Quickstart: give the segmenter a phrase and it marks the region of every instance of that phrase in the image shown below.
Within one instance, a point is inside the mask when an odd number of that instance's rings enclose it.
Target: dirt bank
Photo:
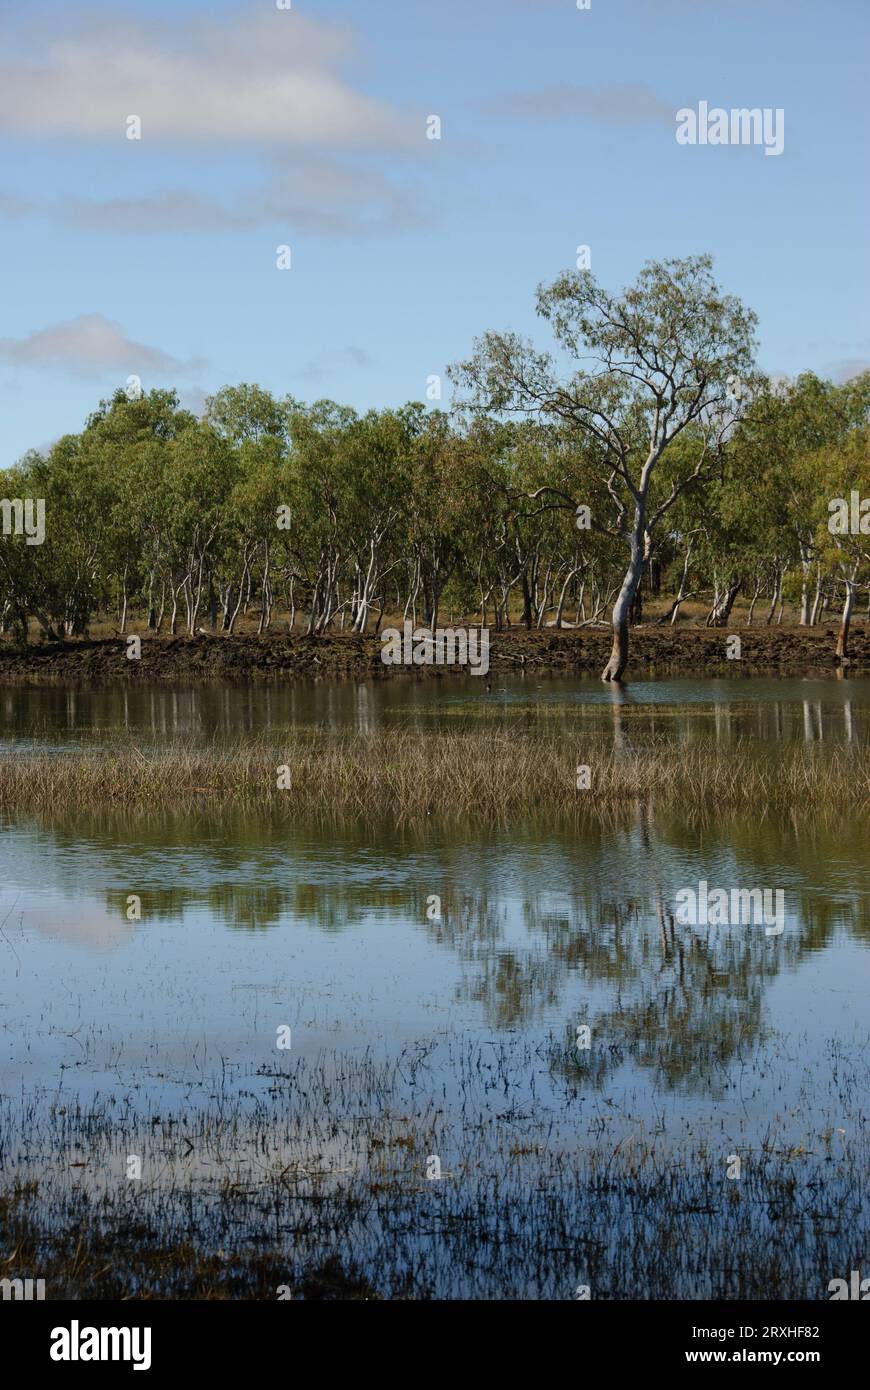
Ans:
[[[339,634],[316,637],[276,635],[246,636],[143,637],[140,660],[128,660],[125,639],[109,638],[32,645],[24,649],[0,642],[0,683],[91,683],[117,680],[161,683],[262,678],[382,678],[407,673],[407,668],[382,664],[380,639]],[[727,631],[698,628],[664,628],[651,625],[634,628],[631,637],[631,658],[627,679],[650,674],[714,675],[719,673],[830,674],[836,672],[836,628],[734,628]],[[491,632],[490,663],[493,672],[528,670],[562,675],[599,674],[606,662],[611,640],[606,630],[531,631],[515,628],[503,633]],[[853,628],[848,669],[851,674],[870,671],[870,629],[863,625]],[[741,637],[742,657],[739,663],[726,658],[726,639],[733,631]],[[413,674],[425,677],[450,675],[442,666],[413,667]]]

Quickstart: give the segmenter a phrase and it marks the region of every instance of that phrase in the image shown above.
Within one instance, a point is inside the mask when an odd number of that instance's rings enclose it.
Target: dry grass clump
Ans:
[[[282,744],[262,736],[228,742],[173,744],[145,748],[126,743],[63,754],[24,754],[0,765],[0,810],[8,812],[122,806],[145,809],[206,802],[259,803],[293,814],[305,812],[368,816],[377,813],[402,818],[431,814],[498,819],[514,812],[579,810],[598,814],[639,798],[690,812],[722,808],[780,808],[799,813],[850,812],[868,804],[870,749],[858,747],[788,745],[767,756],[749,742],[721,745],[710,741],[675,747],[671,741],[627,748],[593,735],[501,729],[497,731],[399,731],[382,734],[293,731]],[[590,789],[577,790],[577,768],[590,767]],[[288,785],[278,788],[280,768]]]

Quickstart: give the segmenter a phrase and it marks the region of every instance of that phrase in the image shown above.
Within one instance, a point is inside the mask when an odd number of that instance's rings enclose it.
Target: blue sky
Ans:
[[[870,361],[866,254],[868,215],[866,68],[870,7],[860,0],[592,0],[588,12],[567,0],[314,0],[200,3],[118,0],[109,8],[57,6],[0,11],[0,285],[1,466],[81,425],[101,397],[136,373],[145,387],[173,385],[193,408],[222,384],[247,380],[306,399],[329,396],[363,409],[425,398],[427,378],[465,354],[483,330],[512,328],[548,340],[534,313],[534,288],[574,263],[578,244],[590,245],[594,274],[612,290],[630,282],[646,259],[711,251],[720,282],[759,312],[762,368],[780,375],[809,368],[841,380]],[[785,151],[769,158],[761,147],[679,146],[675,111],[703,100],[714,106],[783,108]],[[435,113],[442,121],[441,141],[426,140],[426,118]],[[292,270],[276,269],[276,247],[291,245]],[[142,140],[126,139],[127,116],[141,116]]]

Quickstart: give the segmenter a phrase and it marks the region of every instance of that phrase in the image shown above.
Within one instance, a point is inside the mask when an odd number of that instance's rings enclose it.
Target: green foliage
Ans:
[[[827,596],[870,582],[869,538],[830,533],[829,500],[868,492],[869,373],[841,387],[808,374],[775,386],[752,372],[755,316],[716,286],[707,256],[648,264],[630,289],[610,296],[586,273],[567,273],[539,293],[538,310],[553,330],[556,352],[542,353],[512,335],[489,334],[451,375],[466,390],[454,415],[426,411],[420,403],[360,414],[329,400],[278,399],[254,383],[225,387],[208,400],[202,420],[181,408],[175,392],[156,390],[132,400],[119,389],[90,416],[80,434],[63,436],[43,456],[33,451],[0,478],[0,496],[45,500],[45,540],[32,545],[25,534],[0,535],[0,616],[5,633],[24,641],[33,619],[46,637],[83,635],[97,612],[114,612],[123,632],[129,608],[146,609],[152,626],[215,622],[231,630],[240,612],[259,608],[261,630],[272,622],[273,608],[305,616],[310,633],[337,626],[364,633],[388,611],[435,624],[442,610],[507,624],[520,603],[526,623],[600,621],[627,580],[685,597],[689,591],[717,597],[736,584],[754,595],[799,591],[807,608],[810,579]]]

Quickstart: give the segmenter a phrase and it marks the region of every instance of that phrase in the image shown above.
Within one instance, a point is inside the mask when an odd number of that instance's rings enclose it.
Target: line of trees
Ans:
[[[116,392],[74,433],[0,475],[0,496],[46,499],[46,536],[40,546],[17,534],[0,535],[0,624],[7,635],[24,642],[33,619],[46,639],[85,634],[97,614],[114,611],[120,633],[139,612],[154,632],[234,631],[241,614],[256,614],[259,630],[377,632],[386,612],[435,626],[441,614],[502,628],[517,620],[528,627],[612,624],[614,646],[603,677],[619,681],[628,659],[629,628],[651,595],[670,600],[658,621],[675,623],[685,602],[704,598],[709,625],[727,625],[739,593],[747,599],[746,621],[780,622],[786,600],[796,603],[801,624],[815,623],[834,605],[842,616],[837,652],[845,655],[851,613],[870,580],[870,510],[859,505],[870,489],[870,373],[839,387],[809,374],[774,384],[754,370],[754,315],[716,285],[708,256],[647,264],[633,286],[617,297],[606,293],[588,272],[568,273],[539,293],[538,309],[556,339],[550,354],[510,334],[489,334],[453,372],[458,401],[450,414],[417,404],[361,414],[330,401],[280,400],[256,385],[228,386],[209,399],[201,420],[182,408],[173,391]],[[832,501],[859,498],[846,529],[831,529]]]

